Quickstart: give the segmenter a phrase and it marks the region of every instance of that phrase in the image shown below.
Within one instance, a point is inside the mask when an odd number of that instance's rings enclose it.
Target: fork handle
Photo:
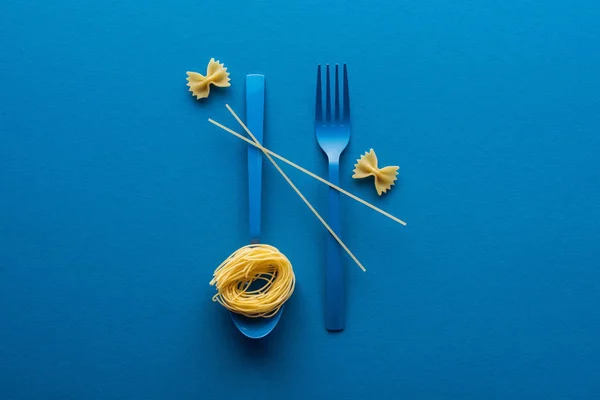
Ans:
[[[342,255],[340,246],[332,235],[328,235],[327,241],[326,290],[326,296],[325,319],[326,329],[330,331],[340,331],[344,329],[345,325],[345,302],[344,279],[344,272],[342,262]],[[329,188],[329,225],[336,234],[340,237],[341,226],[340,193],[332,188]],[[329,161],[329,179],[332,184],[339,185],[339,161]]]

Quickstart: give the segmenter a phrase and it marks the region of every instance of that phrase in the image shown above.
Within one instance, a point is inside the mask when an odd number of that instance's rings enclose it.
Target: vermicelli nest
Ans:
[[[290,262],[285,255],[276,248],[265,244],[253,244],[242,247],[229,256],[214,272],[210,285],[216,286],[217,291],[212,300],[218,302],[229,310],[252,318],[263,317],[267,318],[275,315],[292,294],[295,286],[295,276]]]

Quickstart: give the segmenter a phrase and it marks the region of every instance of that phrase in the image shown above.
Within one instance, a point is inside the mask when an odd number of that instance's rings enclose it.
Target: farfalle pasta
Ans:
[[[207,67],[206,77],[196,72],[186,72],[188,76],[187,80],[188,82],[187,86],[189,86],[193,96],[199,99],[208,97],[210,90],[210,84],[214,85],[218,87],[230,87],[230,82],[229,74],[223,64],[211,58]]]
[[[357,161],[352,178],[356,179],[365,178],[370,176],[374,176],[374,182],[377,192],[380,196],[388,190],[396,183],[399,166],[389,166],[381,168],[378,168],[378,162],[377,157],[373,149],[369,149],[371,150],[360,157]]]

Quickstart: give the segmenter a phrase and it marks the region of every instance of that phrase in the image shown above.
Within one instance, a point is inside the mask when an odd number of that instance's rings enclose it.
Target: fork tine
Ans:
[[[343,119],[347,121],[350,120],[350,112],[349,91],[347,67],[346,63],[345,65],[344,63],[343,80],[344,80],[343,87]]]
[[[322,94],[321,71],[321,66],[320,64],[318,65],[317,78],[316,98],[315,119],[317,121],[322,121],[323,117],[322,100]]]
[[[339,71],[338,64],[336,64],[335,67],[335,108],[334,117],[335,121],[339,121],[340,119],[340,106],[339,85]]]
[[[329,64],[327,64],[326,67],[326,121],[331,121],[331,98],[330,75],[330,71]]]

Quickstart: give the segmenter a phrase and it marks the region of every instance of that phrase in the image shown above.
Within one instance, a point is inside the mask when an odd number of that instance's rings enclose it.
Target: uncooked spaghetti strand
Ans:
[[[345,195],[377,212],[402,225],[407,226],[406,222],[379,208],[357,196],[336,185],[282,156],[266,148],[259,143],[254,142],[220,123],[210,118],[207,120],[214,125],[255,147],[263,151],[268,153],[274,157],[313,178],[323,183]]]
[[[290,179],[271,156],[270,154],[263,150],[263,154],[264,154],[292,188],[324,226],[340,245],[352,259],[361,269],[365,273],[366,269],[332,229],[321,216],[312,205]],[[259,143],[255,137],[245,124],[241,120],[228,104],[225,105],[229,111],[248,134],[253,139],[255,143]]]

